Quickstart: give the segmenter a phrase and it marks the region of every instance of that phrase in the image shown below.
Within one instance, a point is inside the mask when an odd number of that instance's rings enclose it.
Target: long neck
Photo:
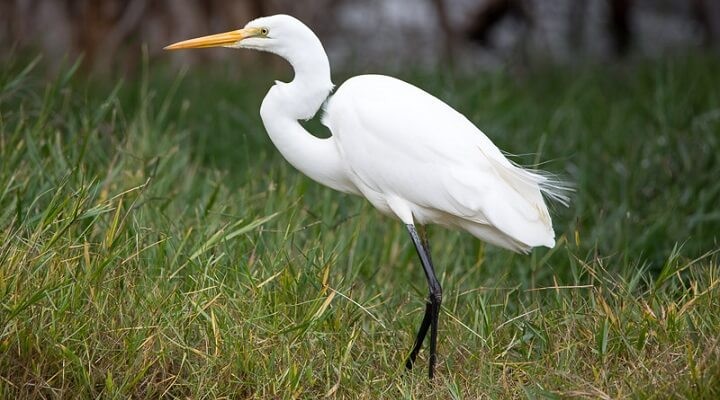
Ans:
[[[290,62],[295,72],[295,76],[291,83],[276,82],[263,101],[260,112],[263,122],[271,140],[286,160],[297,169],[313,180],[337,190],[350,193],[358,193],[348,178],[345,167],[335,142],[334,138],[321,139],[310,134],[298,121],[313,118],[327,98],[333,87],[330,77],[330,69],[327,57],[318,40],[315,46],[311,46],[296,54],[279,54]]]

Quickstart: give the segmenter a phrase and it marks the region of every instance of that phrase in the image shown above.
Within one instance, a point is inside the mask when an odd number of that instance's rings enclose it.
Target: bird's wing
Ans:
[[[492,225],[513,238],[529,246],[554,245],[554,235],[549,214],[541,193],[544,178],[512,164],[492,142],[464,116],[433,96],[412,85],[390,77],[375,75],[365,75],[349,79],[328,102],[324,122],[331,130],[349,167],[362,184],[377,192],[394,195],[421,206],[441,211],[476,223]]]

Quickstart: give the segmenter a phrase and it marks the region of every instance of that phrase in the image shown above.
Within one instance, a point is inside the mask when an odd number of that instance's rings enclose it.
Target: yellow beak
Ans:
[[[175,43],[165,47],[164,50],[172,50],[196,48],[204,48],[226,46],[236,43],[246,38],[251,37],[258,36],[261,30],[257,28],[250,28],[248,29],[243,29],[205,36]]]

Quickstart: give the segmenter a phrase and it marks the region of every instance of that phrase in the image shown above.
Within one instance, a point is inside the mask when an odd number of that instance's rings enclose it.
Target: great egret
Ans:
[[[363,75],[350,78],[330,96],[333,86],[328,58],[318,37],[303,23],[291,16],[276,15],[253,20],[242,29],[183,41],[167,46],[167,50],[214,47],[245,48],[274,53],[286,59],[294,67],[295,77],[290,83],[276,82],[263,100],[260,115],[271,140],[287,161],[313,180],[341,192],[364,196],[381,213],[398,219],[406,225],[424,270],[429,287],[429,299],[413,348],[406,361],[406,368],[410,370],[430,328],[429,377],[434,377],[438,323],[443,291],[435,275],[424,225],[435,224],[464,230],[484,241],[516,252],[527,253],[534,246],[554,247],[555,242],[551,219],[542,194],[564,203],[568,200],[559,186],[538,172],[531,172],[511,163],[495,145],[465,117],[432,95],[399,79],[380,75]],[[309,134],[298,121],[312,118],[325,103],[325,112],[322,120],[333,136],[322,139]]]

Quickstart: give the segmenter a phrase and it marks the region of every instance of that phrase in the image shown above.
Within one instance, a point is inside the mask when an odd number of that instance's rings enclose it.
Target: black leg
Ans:
[[[426,305],[425,313],[416,337],[415,341],[414,346],[407,360],[405,365],[407,370],[411,370],[418,354],[421,348],[426,335],[428,330],[430,326],[431,315],[432,313],[431,308],[431,304],[428,302]]]
[[[426,304],[425,313],[416,337],[413,348],[406,362],[406,369],[411,370],[418,354],[421,348],[431,323],[432,309],[431,303],[429,300]],[[417,232],[420,238],[422,245],[426,252],[427,257],[432,266],[432,260],[426,227],[420,224],[417,228]],[[414,234],[410,231],[411,237]],[[408,229],[413,226],[411,224]]]
[[[434,369],[437,357],[436,355],[437,339],[438,320],[442,299],[442,289],[435,275],[429,250],[429,246],[424,229],[422,229],[423,237],[420,237],[414,225],[408,223],[407,227],[420,259],[425,273],[429,288],[429,302],[426,307],[426,311],[417,336],[414,347],[406,363],[406,367],[410,370],[429,328],[431,332],[430,339],[429,377],[433,379],[434,373]]]
[[[431,250],[428,237],[427,227],[424,225],[420,225],[417,227],[417,231],[421,240],[421,242],[426,252],[428,259],[429,260],[431,265],[434,265],[432,259]]]

